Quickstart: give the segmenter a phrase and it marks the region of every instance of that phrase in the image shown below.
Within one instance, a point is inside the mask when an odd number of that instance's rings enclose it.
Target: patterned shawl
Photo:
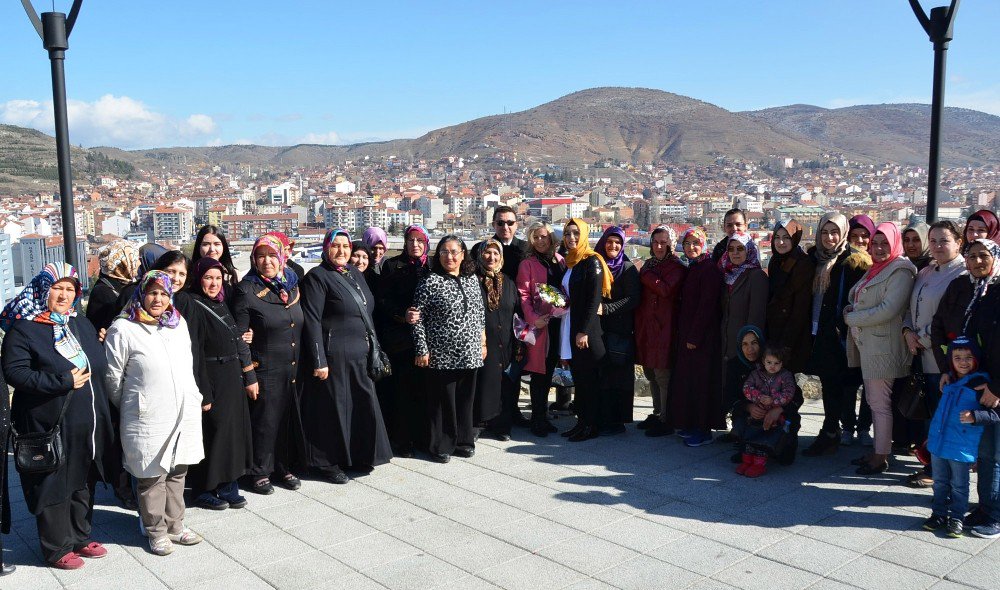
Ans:
[[[7,303],[0,315],[0,329],[9,330],[16,320],[24,320],[53,326],[53,338],[56,351],[78,368],[83,369],[88,366],[88,359],[79,342],[69,327],[69,319],[77,315],[76,307],[82,296],[82,287],[75,268],[65,263],[50,263],[43,268],[20,293]],[[50,310],[48,306],[49,291],[53,284],[63,280],[71,281],[75,285],[76,296],[68,312],[63,314]]]
[[[130,283],[136,280],[138,273],[140,262],[138,250],[132,243],[125,240],[117,240],[100,248],[98,255],[101,273],[108,277],[120,280],[126,283]]]
[[[408,257],[410,264],[421,266],[426,266],[430,246],[429,235],[427,231],[424,227],[417,225],[410,225],[404,229],[404,238],[408,237],[411,232],[416,232],[420,234],[425,245],[424,252],[419,259],[415,259]],[[405,242],[404,244],[404,254],[406,254]]]
[[[974,290],[973,295],[965,311],[963,327],[963,333],[967,333],[968,324],[974,310],[979,301],[985,296],[990,286],[1000,280],[1000,244],[994,241],[988,239],[980,238],[971,243],[974,244],[981,244],[987,249],[993,259],[993,264],[988,275],[981,278],[976,278],[970,272],[968,276],[973,285]]]
[[[130,303],[126,306],[118,317],[127,319],[133,322],[169,328],[176,328],[179,324],[181,317],[180,313],[173,304],[173,291],[171,279],[164,271],[151,270],[142,277]],[[145,296],[152,286],[158,286],[165,290],[170,299],[171,303],[165,311],[157,318],[150,315],[143,306]]]
[[[720,259],[718,265],[725,275],[724,279],[730,290],[741,275],[746,271],[754,268],[761,269],[758,248],[749,234],[741,232],[734,232],[729,238],[727,242],[727,251]],[[736,265],[731,262],[728,252],[728,246],[732,241],[736,241],[745,246],[746,252],[746,259],[742,264]]]
[[[503,261],[503,248],[500,242],[490,237],[484,244],[480,251],[480,259],[478,264],[481,280],[486,290],[487,296],[486,300],[487,306],[490,311],[494,311],[499,307],[503,291],[504,275],[502,271]],[[494,271],[487,270],[483,258],[483,253],[489,248],[494,248],[499,254],[499,262]]]

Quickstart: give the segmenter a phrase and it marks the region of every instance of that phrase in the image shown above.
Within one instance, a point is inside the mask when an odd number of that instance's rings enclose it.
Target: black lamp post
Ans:
[[[68,38],[76,21],[81,6],[82,0],[74,0],[68,16],[59,12],[43,12],[40,19],[29,0],[22,0],[22,4],[35,29],[42,40],[44,49],[48,50],[51,67],[56,142],[65,261],[76,268],[83,275],[87,270],[80,267],[77,257],[75,221],[68,127],[67,106],[64,66],[65,52],[68,48]]]
[[[933,44],[934,56],[933,86],[931,120],[926,216],[927,222],[932,223],[937,220],[937,199],[940,186],[940,152],[941,138],[940,134],[944,103],[946,59],[948,44],[953,38],[953,23],[961,0],[951,0],[951,5],[932,8],[929,15],[925,14],[918,0],[908,0],[918,20]]]

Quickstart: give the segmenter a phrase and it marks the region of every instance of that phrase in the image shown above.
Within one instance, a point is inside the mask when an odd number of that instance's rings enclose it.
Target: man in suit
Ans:
[[[503,274],[512,280],[516,280],[518,268],[523,257],[526,241],[515,237],[517,226],[516,214],[512,207],[504,205],[496,207],[494,211],[492,224],[496,233],[491,237],[502,244],[504,261],[502,269]],[[472,250],[473,259],[477,262],[485,241],[476,244]]]

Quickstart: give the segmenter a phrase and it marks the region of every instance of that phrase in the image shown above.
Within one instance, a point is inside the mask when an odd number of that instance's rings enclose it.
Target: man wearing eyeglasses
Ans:
[[[516,280],[517,271],[525,250],[526,242],[516,237],[517,223],[515,211],[512,207],[504,205],[495,208],[492,222],[495,232],[492,238],[496,240],[502,244],[504,261],[501,271],[512,280]],[[472,250],[473,259],[477,261],[485,242],[483,241],[476,244]]]

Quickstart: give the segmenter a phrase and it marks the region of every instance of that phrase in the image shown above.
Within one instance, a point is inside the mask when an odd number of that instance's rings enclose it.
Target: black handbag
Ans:
[[[352,286],[339,272],[334,272],[334,276],[344,282],[347,289],[351,294],[359,308],[366,330],[366,339],[369,345],[367,364],[367,372],[372,381],[376,382],[392,374],[391,364],[388,355],[383,351],[376,335],[370,314],[357,289]]]
[[[634,338],[630,335],[623,335],[610,332],[605,332],[604,336],[605,341],[606,355],[611,363],[618,366],[625,366],[634,364]]]
[[[926,395],[925,380],[919,353],[914,358],[909,375],[895,380],[893,384],[892,396],[895,404],[901,415],[910,420],[929,420],[932,416],[931,404]]]
[[[57,422],[48,432],[18,434],[12,423],[11,428],[16,469],[20,473],[39,474],[50,473],[59,469],[65,462],[63,442],[61,435],[61,424],[67,410],[71,398],[75,390],[71,390],[67,395]],[[6,396],[6,391],[0,393]]]

